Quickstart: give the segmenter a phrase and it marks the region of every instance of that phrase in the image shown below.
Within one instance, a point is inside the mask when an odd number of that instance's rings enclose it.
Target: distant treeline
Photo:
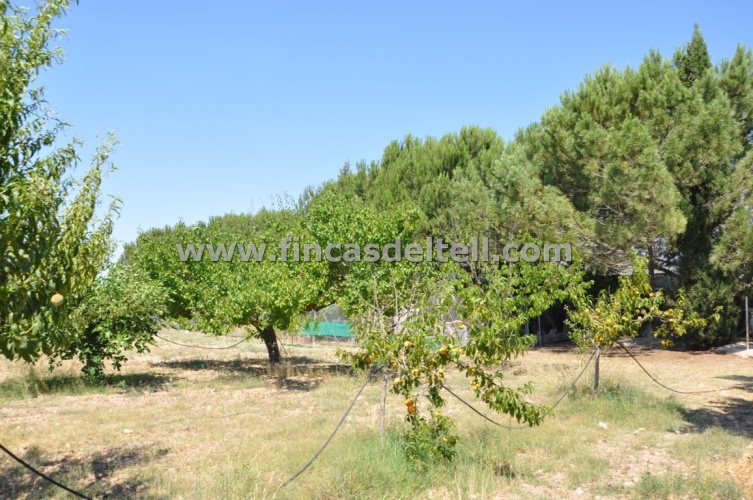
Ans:
[[[669,282],[686,293],[691,310],[706,317],[722,305],[721,321],[687,334],[697,346],[717,344],[737,335],[740,324],[740,301],[752,284],[753,237],[750,204],[753,181],[753,52],[740,44],[730,59],[713,66],[698,26],[689,42],[669,59],[652,50],[638,67],[621,70],[607,65],[586,77],[576,90],[563,92],[560,104],[546,111],[539,121],[519,130],[514,139],[506,142],[493,130],[469,126],[438,139],[409,137],[388,144],[380,161],[345,164],[337,178],[306,190],[299,200],[253,214],[228,214],[189,228],[182,225],[145,232],[124,251],[124,261],[143,261],[159,240],[200,243],[210,236],[226,241],[250,241],[276,234],[295,235],[317,200],[332,196],[376,211],[411,210],[415,239],[431,235],[457,241],[486,236],[498,242],[531,240],[573,243],[588,274],[605,284],[605,277],[629,273],[631,249],[646,257],[652,284],[657,287]],[[160,279],[174,294],[173,314],[190,318],[198,314],[191,290],[167,272]],[[149,258],[171,259],[167,254],[151,253]]]

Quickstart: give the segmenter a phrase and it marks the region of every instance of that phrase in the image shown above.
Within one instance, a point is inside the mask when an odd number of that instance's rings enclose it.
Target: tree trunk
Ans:
[[[385,424],[386,402],[388,380],[387,377],[387,370],[383,368],[382,373],[381,393],[380,406],[380,416],[379,427],[380,443],[382,448],[384,448],[385,438]]]
[[[599,388],[599,372],[600,366],[599,368],[600,354],[600,347],[597,346],[594,361],[595,372],[594,373],[594,392],[598,392]]]
[[[271,325],[264,328],[261,332],[261,336],[267,348],[270,363],[278,363],[281,361],[281,357],[276,335],[274,328]]]
[[[649,247],[648,269],[650,286],[652,291],[656,290],[656,277],[655,279],[656,268],[654,258],[655,251],[653,246]],[[645,336],[652,336],[654,329],[654,321],[652,320],[647,324],[645,331]]]

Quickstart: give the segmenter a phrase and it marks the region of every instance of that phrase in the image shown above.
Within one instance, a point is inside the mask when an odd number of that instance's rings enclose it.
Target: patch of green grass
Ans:
[[[645,473],[635,488],[636,495],[642,499],[666,499],[690,495],[694,498],[703,499],[743,499],[743,493],[737,485],[732,481],[720,479],[707,475],[696,475],[689,477],[678,475],[660,476],[649,473]]]
[[[0,401],[8,401],[30,399],[46,394],[67,395],[76,395],[97,392],[104,392],[104,388],[88,385],[80,375],[72,373],[40,375],[35,367],[30,366],[23,376],[6,380],[0,383]]]
[[[0,383],[0,401],[7,401],[31,399],[44,395],[55,395],[64,396],[105,393],[125,389],[134,394],[146,392],[154,392],[168,384],[170,380],[165,376],[146,373],[109,374],[99,383],[92,383],[79,372],[70,370],[66,372],[48,372],[40,374],[40,370],[33,366],[29,366],[27,371],[20,377],[11,378]]]
[[[607,473],[609,468],[609,460],[605,458],[596,456],[584,451],[573,456],[571,462],[575,467],[569,469],[567,474],[570,487],[574,488],[584,484],[597,481]]]
[[[744,437],[732,434],[729,432],[719,428],[710,428],[702,433],[696,434],[687,434],[674,442],[670,448],[670,453],[676,458],[687,461],[695,460],[697,466],[714,455],[722,455],[736,457],[740,456],[750,441]]]
[[[572,416],[589,416],[593,420],[605,422],[609,426],[632,430],[642,427],[649,429],[663,430],[678,427],[682,422],[680,411],[681,405],[674,396],[657,396],[614,375],[601,380],[599,392],[594,393],[592,385],[583,383],[577,385],[557,409],[557,413],[566,418]],[[561,393],[566,387],[558,387],[557,393]]]

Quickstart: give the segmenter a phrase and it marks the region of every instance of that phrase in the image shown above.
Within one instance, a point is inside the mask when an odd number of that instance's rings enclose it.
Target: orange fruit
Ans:
[[[407,409],[410,414],[414,414],[416,411],[416,407],[414,406],[409,406],[408,409]]]
[[[414,405],[414,401],[410,398],[409,398],[405,400],[405,405],[408,407],[410,407]]]
[[[439,354],[442,356],[446,356],[448,353],[448,349],[445,347],[443,347],[439,349]]]
[[[59,293],[55,293],[51,298],[51,302],[53,306],[57,307],[61,305],[64,301],[64,297],[60,294]]]

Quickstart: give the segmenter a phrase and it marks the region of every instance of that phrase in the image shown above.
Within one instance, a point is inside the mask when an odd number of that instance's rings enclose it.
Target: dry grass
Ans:
[[[510,430],[493,427],[452,399],[445,412],[456,419],[462,440],[455,463],[435,465],[419,473],[402,456],[400,438],[405,409],[397,397],[388,398],[388,441],[382,451],[377,437],[379,388],[374,382],[366,390],[343,427],[319,460],[295,482],[278,492],[277,487],[308,460],[327,437],[363,381],[363,374],[354,374],[336,359],[334,346],[285,344],[289,361],[274,371],[269,370],[263,345],[255,340],[231,350],[210,351],[179,347],[161,342],[149,355],[135,356],[103,389],[83,385],[73,362],[50,375],[42,365],[31,371],[25,365],[0,363],[0,442],[51,476],[91,495],[134,498],[692,498],[753,498],[753,447],[753,360],[706,353],[642,351],[640,359],[663,383],[686,390],[727,389],[718,393],[678,396],[653,384],[632,360],[616,352],[601,359],[603,390],[595,397],[586,379],[539,429]],[[535,381],[534,401],[551,404],[587,359],[572,348],[547,348],[534,351],[509,366],[510,384]],[[66,498],[66,494],[26,472],[5,457],[0,460],[0,498]],[[232,343],[230,339],[206,339],[198,334],[164,333],[171,339],[222,346]],[[460,373],[450,373],[450,384],[463,396],[471,397],[470,387]]]

